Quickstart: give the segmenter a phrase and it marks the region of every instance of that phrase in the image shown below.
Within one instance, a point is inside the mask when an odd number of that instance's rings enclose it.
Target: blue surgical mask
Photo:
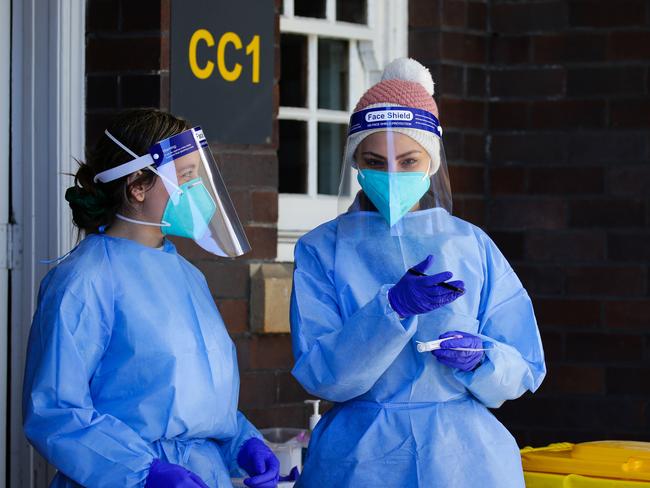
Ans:
[[[364,192],[391,227],[399,221],[422,197],[428,190],[430,186],[430,179],[427,173],[421,172],[390,172],[366,169],[359,171],[357,178]]]
[[[209,224],[216,211],[216,204],[203,183],[202,178],[196,178],[180,186],[181,193],[175,198],[170,198],[164,211],[162,219],[163,225],[161,229],[163,234],[191,238],[196,240],[202,238],[208,229]]]

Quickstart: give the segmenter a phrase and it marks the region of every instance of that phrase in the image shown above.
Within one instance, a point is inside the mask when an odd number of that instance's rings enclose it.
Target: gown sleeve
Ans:
[[[488,349],[482,364],[472,372],[454,371],[455,377],[480,401],[489,408],[497,408],[507,400],[516,399],[528,390],[534,392],[540,385],[546,374],[543,349],[531,301],[529,295],[503,255],[487,235],[481,234],[478,238],[483,241],[485,246],[484,283],[482,288],[478,318],[479,322],[479,331]]]
[[[238,464],[237,461],[237,456],[243,444],[248,440],[255,437],[263,440],[263,437],[250,421],[246,418],[244,414],[237,410],[237,432],[234,437],[225,441],[217,441],[223,457],[224,461],[230,472],[231,477],[241,477],[247,475]]]
[[[110,325],[113,321],[112,297],[103,304],[98,295],[113,293],[101,281],[84,279],[82,284],[65,284],[52,280],[47,288],[42,287],[30,334],[23,392],[23,414],[25,434],[34,447],[53,465],[68,477],[84,487],[130,487],[143,486],[155,454],[150,445],[130,427],[115,417],[98,412],[94,407],[90,389],[90,382],[110,338]]]
[[[332,268],[333,263],[323,264],[314,247],[299,241],[296,246],[294,279],[291,306],[291,326],[295,364],[292,373],[306,390],[317,397],[336,402],[346,401],[366,393],[390,366],[418,329],[416,317],[401,320],[388,304],[387,293],[391,285],[383,285],[370,301],[345,320],[341,316],[335,289],[327,270]],[[321,247],[320,253],[327,251]],[[331,260],[331,256],[325,258]]]

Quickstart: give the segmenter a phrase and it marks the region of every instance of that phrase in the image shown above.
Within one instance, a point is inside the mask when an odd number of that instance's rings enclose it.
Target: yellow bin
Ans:
[[[577,444],[566,443],[554,444],[541,448],[527,447],[521,450],[523,468],[527,488],[650,488],[650,443],[629,441],[597,441]]]

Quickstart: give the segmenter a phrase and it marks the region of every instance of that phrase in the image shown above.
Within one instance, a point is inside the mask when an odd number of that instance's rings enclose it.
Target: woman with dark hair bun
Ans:
[[[43,279],[30,335],[23,393],[24,433],[36,449],[59,470],[51,487],[231,487],[231,477],[251,476],[244,481],[249,487],[268,488],[278,485],[279,462],[261,439],[259,432],[237,409],[239,386],[236,352],[201,272],[177,253],[167,234],[190,238],[207,251],[219,256],[236,257],[251,249],[201,129],[173,115],[153,109],[139,109],[119,115],[78,169],[73,186],[66,191],[75,224],[85,236],[75,249]]]

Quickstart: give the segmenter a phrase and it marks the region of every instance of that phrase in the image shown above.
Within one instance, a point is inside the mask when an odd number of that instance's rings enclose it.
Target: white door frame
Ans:
[[[52,469],[30,448],[23,435],[21,403],[23,370],[30,323],[35,306],[38,284],[50,267],[39,263],[41,259],[61,255],[70,249],[74,241],[69,209],[64,199],[65,188],[71,185],[71,178],[64,173],[75,173],[74,158],[84,159],[85,97],[85,0],[12,0],[12,44],[11,63],[12,79],[11,152],[12,218],[17,225],[21,251],[21,261],[11,273],[10,414],[10,460],[9,487],[38,488],[46,486]]]

